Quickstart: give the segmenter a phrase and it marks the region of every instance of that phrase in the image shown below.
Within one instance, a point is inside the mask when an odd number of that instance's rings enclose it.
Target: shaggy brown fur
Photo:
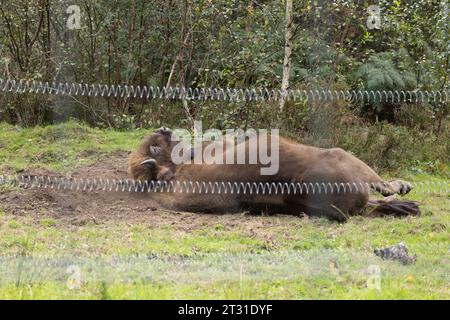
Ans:
[[[177,142],[170,141],[171,132],[167,129],[161,129],[143,140],[138,150],[130,154],[129,162],[129,170],[134,179],[144,181],[153,180],[235,182],[274,182],[289,183],[293,182],[310,183],[345,183],[364,182],[376,184],[375,190],[386,196],[396,194],[407,194],[411,189],[411,185],[403,181],[384,182],[372,169],[359,159],[339,148],[325,149],[298,144],[285,138],[279,137],[279,149],[280,169],[276,175],[268,176],[260,174],[261,164],[183,164],[175,166],[170,159],[170,154],[173,147]],[[202,194],[182,193],[167,194],[160,199],[163,205],[173,209],[197,212],[230,212],[245,209],[253,211],[263,210],[271,212],[305,213],[310,215],[325,217],[341,221],[346,220],[349,215],[357,214],[365,208],[369,199],[369,192],[364,187],[359,190],[345,193],[322,193],[296,195],[214,194]],[[257,137],[244,142],[248,154],[250,143],[257,143]],[[159,154],[153,156],[151,150],[155,146],[161,149]],[[150,165],[141,165],[147,159],[155,159],[150,161]],[[399,202],[391,208],[399,208]],[[229,156],[236,157],[236,153]]]
[[[171,151],[177,142],[171,141],[172,132],[164,127],[154,133],[144,138],[140,144],[139,148],[130,154],[128,161],[129,172],[135,180],[143,181],[152,180],[168,180],[175,170],[175,166],[171,160]],[[150,162],[146,165],[142,165],[143,160],[155,159],[155,162]],[[154,154],[153,150],[159,150],[159,154]],[[157,148],[152,150],[150,147]]]

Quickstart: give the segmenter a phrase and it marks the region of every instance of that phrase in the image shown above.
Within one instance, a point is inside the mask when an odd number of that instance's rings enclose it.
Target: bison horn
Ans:
[[[147,159],[140,163],[140,165],[141,165],[151,168],[155,166],[156,166],[156,160],[154,159]]]

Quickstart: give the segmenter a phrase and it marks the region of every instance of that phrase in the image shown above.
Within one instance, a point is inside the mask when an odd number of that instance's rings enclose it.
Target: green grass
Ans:
[[[325,298],[382,298],[391,299],[416,298],[420,299],[449,298],[449,251],[448,216],[445,212],[446,200],[442,199],[427,208],[435,212],[418,218],[396,219],[372,219],[354,218],[344,225],[321,220],[309,220],[292,217],[254,217],[259,220],[278,219],[278,223],[266,233],[252,234],[243,226],[228,230],[219,230],[207,226],[191,232],[182,232],[178,229],[168,227],[161,229],[144,224],[129,225],[125,222],[113,222],[73,227],[57,225],[50,227],[30,217],[22,217],[20,226],[11,229],[11,221],[17,222],[15,216],[7,214],[0,221],[0,249],[4,256],[41,258],[46,257],[55,258],[69,256],[76,261],[82,258],[93,259],[116,257],[152,258],[155,265],[145,266],[144,271],[150,274],[150,280],[135,275],[140,266],[133,265],[124,271],[113,268],[118,274],[116,279],[100,281],[92,275],[92,269],[81,267],[83,277],[93,277],[79,288],[71,290],[65,284],[66,274],[61,281],[28,281],[25,277],[19,285],[12,285],[15,281],[0,286],[0,298],[105,298],[105,294],[114,299],[131,298],[284,298],[294,299]],[[396,262],[382,260],[372,255],[372,248],[398,243],[403,240],[418,257],[417,264],[410,266],[404,266]],[[372,264],[381,269],[381,283],[380,290],[369,289],[367,285],[368,277],[365,273]],[[285,254],[282,264],[268,264],[271,255]],[[334,273],[328,267],[329,261],[336,261],[339,271]],[[187,264],[201,264],[202,268],[180,267],[180,260]],[[245,267],[241,278],[238,269],[243,263]],[[221,270],[223,265],[232,270]],[[306,260],[306,265],[297,264]],[[17,264],[13,263],[13,271]]]
[[[421,201],[423,214],[419,217],[369,219],[356,216],[343,225],[324,220],[299,218],[290,216],[254,217],[254,221],[228,225],[217,217],[217,223],[201,225],[191,231],[176,225],[163,227],[143,222],[131,223],[125,220],[73,225],[52,218],[27,215],[23,216],[0,210],[0,251],[2,257],[9,257],[12,261],[0,260],[0,299],[167,299],[175,298],[266,299],[423,299],[450,298],[450,269],[449,196],[445,194],[413,192],[406,198]],[[2,124],[0,128],[0,166],[2,171],[13,172],[29,168],[41,168],[63,172],[91,163],[110,153],[133,149],[146,131],[121,132],[95,129],[73,122],[53,126],[24,129]],[[373,255],[373,248],[397,244],[402,240],[419,258],[414,265],[405,266],[393,261],[385,261]],[[431,181],[448,182],[443,174],[430,175],[422,172],[405,170],[402,177],[417,183]],[[70,290],[66,283],[70,276],[66,271],[70,263],[80,267],[82,280],[79,287]],[[380,289],[368,287],[368,268],[374,265],[380,270]],[[72,262],[30,269],[32,259],[68,260]],[[116,258],[135,258],[145,263],[101,265],[101,261],[109,261]],[[442,170],[449,169],[446,163]]]
[[[133,150],[141,138],[145,135],[146,131],[140,129],[127,132],[95,129],[73,121],[53,126],[22,128],[5,124],[0,124],[0,170],[18,171],[30,168],[42,168],[64,172],[72,170],[77,167],[90,164],[107,154],[117,151]]]

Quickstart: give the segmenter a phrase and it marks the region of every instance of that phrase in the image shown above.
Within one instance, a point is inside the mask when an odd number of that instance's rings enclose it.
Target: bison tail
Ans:
[[[367,205],[369,207],[374,207],[367,215],[371,217],[392,216],[402,217],[403,216],[416,216],[420,215],[419,203],[414,201],[394,200],[370,200]]]

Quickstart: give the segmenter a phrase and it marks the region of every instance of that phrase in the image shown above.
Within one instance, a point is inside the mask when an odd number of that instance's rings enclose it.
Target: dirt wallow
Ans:
[[[164,209],[146,193],[123,192],[81,191],[59,190],[47,188],[15,188],[14,190],[0,192],[0,210],[19,216],[33,216],[37,222],[40,218],[49,217],[56,219],[60,224],[77,226],[92,223],[100,224],[111,222],[123,222],[131,224],[142,223],[157,228],[168,226],[181,230],[188,231],[206,227],[219,225],[226,229],[241,227],[250,234],[267,233],[268,226],[284,225],[283,220],[292,216],[279,215],[277,219],[269,219],[265,216],[248,215],[244,212],[240,214],[201,214]],[[91,165],[79,168],[63,177],[82,178],[129,179],[126,166],[127,153],[123,152],[103,159]],[[63,175],[52,171],[40,169],[29,169],[20,173],[20,175],[62,177]]]

